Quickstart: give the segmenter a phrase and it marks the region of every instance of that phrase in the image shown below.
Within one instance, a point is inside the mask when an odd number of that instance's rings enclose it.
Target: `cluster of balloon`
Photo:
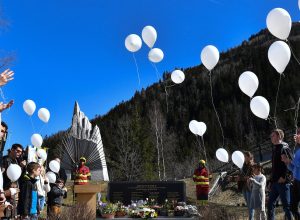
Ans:
[[[269,115],[270,108],[269,103],[265,98],[261,96],[257,96],[253,98],[252,98],[258,88],[259,82],[258,78],[255,73],[254,73],[250,71],[246,71],[240,75],[238,82],[239,87],[243,93],[244,93],[251,98],[250,104],[250,108],[253,114],[260,118],[265,119],[267,119]]]
[[[203,150],[205,159],[207,163],[207,168],[208,166],[208,162],[206,154],[206,149],[204,143],[203,135],[204,135],[207,129],[207,127],[205,123],[203,122],[199,122],[196,120],[192,120],[191,122],[190,120],[189,127],[190,131],[197,136],[198,134],[201,138],[203,143]],[[199,142],[199,144],[201,148],[201,144]]]
[[[7,175],[9,179],[13,182],[15,182],[20,178],[21,174],[22,170],[21,172],[21,167],[19,165],[15,164],[10,164],[8,168],[7,169]]]
[[[280,39],[281,40],[272,43],[268,50],[268,59],[271,64],[280,75],[277,91],[274,112],[275,126],[276,124],[276,117],[277,101],[280,84],[281,79],[281,75],[286,68],[290,60],[291,55],[291,51],[289,46],[283,41],[286,41],[290,33],[292,25],[292,21],[290,16],[288,12],[281,8],[273,8],[268,14],[266,20],[267,27],[271,34]]]
[[[241,169],[243,166],[245,158],[244,159],[244,154],[240,151],[234,151],[232,155],[232,159],[233,163]],[[216,156],[219,161],[226,163],[228,163],[229,159],[229,155],[227,151],[223,148],[219,148],[216,152]]]
[[[36,105],[34,101],[30,100],[26,100],[23,104],[23,108],[25,112],[25,113],[31,117],[34,113],[36,109]],[[49,123],[48,122],[50,118],[50,113],[48,109],[44,108],[40,108],[38,111],[38,115],[39,119],[45,123]],[[31,142],[33,146],[39,148],[42,146],[43,140],[42,136],[40,134],[36,133],[31,136]]]
[[[199,122],[196,120],[192,120],[191,122],[190,120],[189,127],[190,131],[194,134],[196,135],[203,136],[206,131],[207,127],[205,123],[203,122]]]
[[[150,26],[145,26],[142,31],[142,38],[145,43],[150,49],[149,53],[148,54],[148,59],[153,63],[157,63],[162,61],[164,57],[164,54],[162,50],[158,48],[153,48],[157,38],[157,33],[154,27]],[[136,34],[129,34],[125,39],[125,46],[127,50],[133,53],[139,51],[141,49],[142,45],[142,41],[140,37]],[[133,57],[136,65],[139,82],[140,84],[140,81],[138,67],[134,54],[133,55]]]
[[[164,57],[164,54],[162,50],[158,48],[153,48],[154,45],[157,39],[157,33],[154,27],[150,26],[145,26],[142,31],[142,38],[145,43],[150,49],[149,53],[148,54],[148,58],[151,62],[156,63],[158,63],[162,61]]]
[[[275,8],[268,13],[266,21],[268,30],[269,30],[271,34],[280,39],[282,41],[275,41],[269,48],[268,53],[268,57],[269,61],[279,74],[283,73],[290,60],[291,54],[290,48],[289,47],[283,40],[287,41],[287,39],[290,33],[292,25],[292,21],[290,16],[288,12],[285,10],[281,8]]]
[[[55,183],[56,181],[56,174],[54,173],[58,173],[60,169],[60,165],[59,162],[55,161],[57,160],[52,160],[51,162],[50,160],[49,167],[51,171],[48,171],[46,174],[46,175],[48,178],[50,183]]]

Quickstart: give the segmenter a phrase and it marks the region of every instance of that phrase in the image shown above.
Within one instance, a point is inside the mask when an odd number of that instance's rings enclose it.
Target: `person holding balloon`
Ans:
[[[24,175],[23,180],[23,182],[21,186],[19,200],[18,208],[18,212],[21,216],[21,219],[36,220],[38,219],[39,209],[38,197],[37,184],[36,186],[37,179],[36,179],[41,173],[41,168],[39,164],[35,162],[32,162],[27,165],[27,170],[28,174]]]
[[[253,177],[253,167],[254,163],[253,159],[253,155],[251,152],[247,151],[245,151],[244,154],[244,163],[242,167],[240,175],[238,177],[238,190],[241,191],[246,202],[247,208],[248,206],[249,215],[249,219],[252,219],[254,214],[254,210],[250,207],[251,189],[250,182],[249,178]]]
[[[298,128],[297,133],[294,137],[295,142],[297,146],[297,149],[293,158],[290,158],[285,155],[281,155],[281,159],[287,166],[290,171],[293,172],[293,178],[294,176],[292,190],[291,206],[291,210],[294,216],[295,220],[300,220],[299,204],[300,202],[300,128],[299,130]]]
[[[68,188],[64,187],[64,183],[63,179],[60,179],[60,178],[56,180],[56,184],[53,184],[49,193],[48,194],[48,212],[50,219],[54,218],[58,220],[61,213],[61,208],[65,194],[67,194],[67,189]]]
[[[46,193],[48,193],[49,192],[51,188],[50,189],[50,184],[49,180],[45,174],[45,169],[41,164],[41,174],[38,178],[37,184],[38,196],[38,200],[40,211],[42,211],[44,209]]]
[[[20,144],[14,143],[16,144],[13,144],[9,152],[9,154],[3,157],[2,167],[3,177],[3,189],[5,190],[9,189],[12,181],[9,178],[7,174],[7,170],[10,165],[13,164],[19,165],[22,169],[25,172],[26,162],[25,160],[18,160],[22,158],[23,150],[23,146]]]
[[[194,170],[193,180],[196,184],[196,191],[197,201],[200,201],[200,205],[204,205],[206,204],[208,200],[209,186],[209,173],[205,166],[206,162],[203,160],[201,160],[200,159],[198,168]]]
[[[283,142],[284,132],[280,129],[274,129],[270,136],[272,144],[272,167],[270,185],[269,184],[270,191],[268,203],[268,219],[273,220],[275,219],[275,207],[278,197],[280,197],[283,207],[285,214],[285,219],[290,220],[292,219],[291,215],[290,206],[290,192],[291,174],[288,169],[286,164],[282,160],[282,154],[289,158],[293,158],[292,157],[291,151],[287,143]]]

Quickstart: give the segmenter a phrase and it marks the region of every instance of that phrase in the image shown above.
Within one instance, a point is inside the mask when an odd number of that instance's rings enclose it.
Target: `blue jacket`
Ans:
[[[300,149],[298,144],[298,149],[295,154],[295,156],[290,165],[288,165],[288,169],[292,172],[293,172],[293,174],[294,178],[298,181],[300,181]]]

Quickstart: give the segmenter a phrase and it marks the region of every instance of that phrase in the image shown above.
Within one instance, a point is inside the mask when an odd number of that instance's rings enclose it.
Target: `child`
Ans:
[[[50,186],[49,181],[45,174],[45,170],[43,166],[41,164],[41,174],[38,179],[37,184],[38,195],[38,199],[40,211],[42,211],[44,208],[46,192],[47,194],[50,190]]]
[[[63,179],[58,178],[55,185],[53,184],[49,193],[48,194],[48,204],[49,214],[50,218],[59,218],[59,217],[61,213],[61,206],[63,202],[63,198],[66,193],[67,193],[67,189],[64,187],[63,189],[64,183]]]
[[[253,172],[255,176],[253,178],[249,178],[252,184],[252,189],[250,203],[250,207],[255,210],[255,213],[256,219],[266,220],[265,204],[265,194],[266,182],[266,178],[262,173],[262,166],[259,164],[255,164],[253,167]],[[251,216],[251,219],[254,219],[254,216]]]
[[[25,219],[36,220],[38,219],[39,208],[38,201],[38,195],[36,183],[37,181],[36,177],[40,176],[41,170],[40,166],[37,162],[32,162],[27,165],[27,170],[28,174],[24,175],[22,184],[20,189],[20,193],[18,207],[18,212],[21,216],[21,219]]]
[[[7,199],[6,206],[7,206],[5,210],[5,217],[8,219],[17,219],[17,212],[18,198],[18,194],[20,190],[19,190],[17,182],[13,182],[10,184],[10,188],[7,190],[6,191],[7,196],[6,201]]]

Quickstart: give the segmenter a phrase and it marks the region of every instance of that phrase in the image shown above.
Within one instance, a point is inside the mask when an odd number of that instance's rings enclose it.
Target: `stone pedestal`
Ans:
[[[74,187],[74,191],[76,194],[76,203],[82,203],[87,205],[90,210],[94,213],[95,213],[95,219],[96,217],[96,207],[97,193],[101,191],[101,189],[100,185],[97,185],[87,184],[85,185],[75,185]]]

